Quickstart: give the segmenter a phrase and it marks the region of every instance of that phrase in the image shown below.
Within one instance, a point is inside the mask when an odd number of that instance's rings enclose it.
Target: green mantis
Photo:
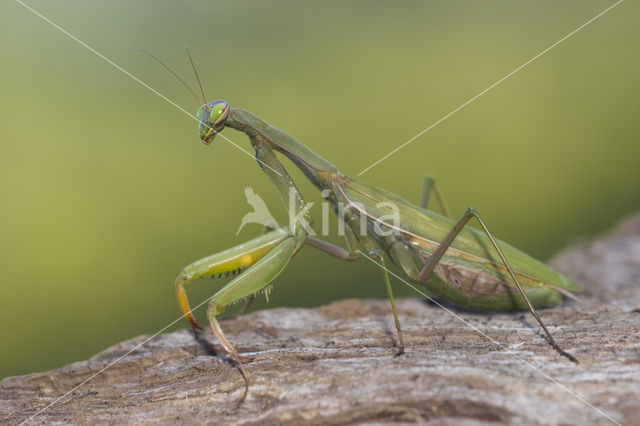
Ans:
[[[251,360],[242,356],[227,338],[217,319],[227,305],[245,299],[251,300],[259,291],[269,294],[273,280],[279,275],[299,250],[308,245],[346,261],[354,261],[365,254],[383,266],[392,262],[410,281],[424,286],[429,295],[448,300],[462,307],[485,311],[528,309],[543,329],[552,348],[577,363],[575,358],[559,347],[534,308],[546,306],[557,306],[563,303],[562,295],[571,296],[571,291],[581,291],[580,287],[559,273],[521,251],[493,237],[478,213],[469,207],[457,221],[450,219],[445,206],[441,215],[427,209],[430,192],[444,206],[433,180],[427,178],[420,208],[394,194],[344,175],[333,165],[284,132],[272,126],[248,111],[231,107],[227,102],[219,100],[203,105],[198,111],[200,138],[204,144],[210,144],[216,135],[227,127],[243,132],[248,136],[259,164],[289,209],[290,226],[277,227],[252,240],[197,261],[184,268],[176,279],[175,288],[180,308],[196,333],[202,329],[191,312],[184,287],[200,278],[232,273],[238,275],[211,298],[207,315],[211,329],[223,348],[235,361],[245,380],[244,400],[247,394],[249,382],[243,363]],[[312,219],[303,197],[276,154],[285,155],[318,188],[339,217],[344,229],[346,248],[336,246],[313,236],[310,226]],[[382,271],[397,329],[398,355],[404,350],[401,328],[387,270],[383,267]],[[466,226],[473,217],[480,223],[480,231]]]

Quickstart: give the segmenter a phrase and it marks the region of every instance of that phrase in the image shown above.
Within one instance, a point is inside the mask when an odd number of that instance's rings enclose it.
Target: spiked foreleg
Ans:
[[[296,252],[304,242],[304,237],[296,237],[290,236],[280,242],[268,253],[238,277],[229,283],[213,296],[210,301],[207,315],[214,334],[224,348],[237,363],[245,381],[245,391],[242,400],[246,397],[249,383],[242,362],[249,360],[240,355],[224,334],[216,317],[225,310],[226,306],[233,303],[251,296],[261,291],[267,291],[270,284],[283,270]]]
[[[202,329],[191,312],[184,286],[198,279],[208,277],[212,278],[233,275],[241,272],[261,259],[282,241],[290,236],[286,230],[280,229],[265,234],[237,246],[198,260],[185,267],[180,273],[175,282],[176,295],[181,310],[195,331]]]

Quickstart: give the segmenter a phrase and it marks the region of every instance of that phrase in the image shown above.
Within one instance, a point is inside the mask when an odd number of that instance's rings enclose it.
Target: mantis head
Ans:
[[[223,100],[217,100],[204,105],[198,109],[197,114],[199,121],[199,127],[200,137],[203,143],[207,145],[211,143],[216,134],[224,129],[230,110],[229,104]]]

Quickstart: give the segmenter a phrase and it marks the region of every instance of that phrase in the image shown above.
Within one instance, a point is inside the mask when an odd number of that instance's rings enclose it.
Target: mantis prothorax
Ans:
[[[244,399],[247,394],[249,383],[243,363],[250,360],[241,356],[225,335],[216,318],[230,304],[246,298],[252,299],[256,293],[270,291],[272,282],[283,270],[298,251],[306,244],[343,260],[355,261],[365,252],[382,265],[390,261],[412,282],[422,285],[429,295],[447,300],[465,308],[488,311],[528,309],[543,329],[551,346],[561,354],[576,362],[575,358],[559,347],[534,308],[563,304],[562,294],[571,296],[570,291],[581,291],[580,287],[556,271],[519,250],[493,237],[476,211],[469,207],[457,221],[427,209],[429,194],[434,192],[444,214],[449,216],[432,179],[426,179],[421,206],[417,206],[388,191],[369,185],[340,173],[337,168],[292,137],[245,110],[233,108],[225,101],[218,100],[203,105],[197,112],[201,140],[205,144],[211,143],[217,133],[228,127],[245,133],[249,138],[257,160],[287,206],[293,206],[295,215],[311,224],[310,214],[304,210],[304,200],[276,153],[289,158],[319,190],[339,215],[345,226],[346,249],[311,236],[306,227],[290,223],[288,227],[279,227],[240,245],[197,261],[184,268],[176,280],[175,287],[180,308],[196,333],[200,328],[189,307],[184,286],[199,278],[212,277],[231,272],[240,274],[211,297],[207,316],[214,334],[224,349],[237,363],[245,382]],[[396,325],[399,353],[404,351],[401,328],[387,271],[383,267],[383,274]],[[390,202],[396,207],[399,214],[395,223],[387,219]],[[473,217],[478,221],[481,229],[477,230],[466,226]]]

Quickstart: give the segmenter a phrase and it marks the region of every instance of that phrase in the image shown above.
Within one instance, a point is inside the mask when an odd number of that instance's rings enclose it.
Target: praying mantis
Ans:
[[[468,208],[457,221],[451,218],[433,179],[426,178],[421,205],[417,206],[386,190],[372,186],[343,174],[332,164],[283,131],[267,123],[249,111],[231,107],[226,101],[218,100],[209,103],[205,102],[197,112],[201,142],[208,145],[224,128],[232,128],[247,135],[254,150],[256,159],[289,210],[290,225],[270,228],[262,235],[237,246],[199,260],[185,267],[174,282],[180,308],[196,334],[202,329],[191,312],[184,287],[201,278],[233,274],[239,274],[210,299],[207,317],[213,333],[223,348],[235,362],[244,380],[243,401],[249,389],[249,379],[243,364],[253,359],[241,355],[226,336],[217,319],[228,305],[245,299],[252,300],[259,292],[270,295],[272,282],[278,277],[297,252],[307,245],[345,261],[354,261],[363,256],[368,256],[380,265],[396,325],[398,355],[404,352],[402,330],[386,266],[390,261],[411,282],[421,285],[430,296],[447,300],[467,309],[487,311],[528,309],[544,331],[549,343],[554,349],[574,362],[579,361],[558,345],[534,308],[563,305],[563,295],[570,297],[583,289],[566,277],[521,251],[493,237],[476,209]],[[343,224],[346,248],[334,245],[313,236],[310,227],[312,219],[302,195],[277,155],[287,157],[320,190]],[[434,194],[443,215],[427,209],[430,194]],[[480,224],[480,230],[466,226],[473,217]]]

